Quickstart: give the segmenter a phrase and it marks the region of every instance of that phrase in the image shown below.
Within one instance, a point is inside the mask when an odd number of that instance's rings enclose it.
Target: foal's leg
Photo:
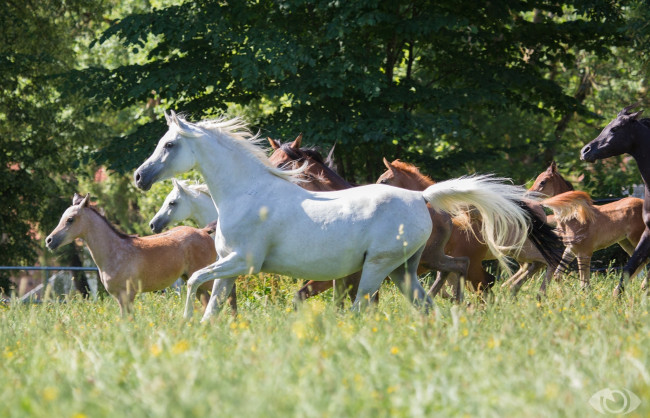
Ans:
[[[526,270],[517,273],[518,277],[516,277],[511,286],[511,291],[513,296],[516,296],[519,291],[525,282],[526,283],[529,279],[529,278],[543,267],[542,263],[532,262],[534,263],[523,263],[522,270],[525,266]],[[544,283],[542,285],[545,289]]]
[[[580,284],[582,289],[586,289],[590,284],[590,267],[591,255],[578,255],[577,257],[579,272]]]
[[[647,226],[641,237],[641,238],[632,255],[623,269],[623,272],[619,284],[614,290],[614,296],[620,295],[624,290],[624,285],[643,263],[646,262],[650,253],[650,231]]]

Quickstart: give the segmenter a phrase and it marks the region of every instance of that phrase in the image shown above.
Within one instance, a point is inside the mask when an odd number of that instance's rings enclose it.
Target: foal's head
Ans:
[[[581,159],[588,162],[593,162],[597,160],[627,153],[634,154],[640,141],[648,134],[650,128],[645,124],[645,120],[639,121],[638,118],[642,111],[631,113],[629,111],[638,105],[639,103],[626,107],[618,113],[617,117],[606,126],[597,137],[582,148],[581,153]]]
[[[398,159],[390,163],[383,157],[383,161],[388,170],[379,177],[376,183],[379,184],[385,184],[411,190],[421,190],[435,183],[431,178],[421,173],[418,168],[414,165],[402,162]]]
[[[173,187],[172,191],[168,194],[162,206],[150,222],[149,226],[154,233],[159,233],[171,223],[179,222],[191,218],[192,210],[191,200],[197,196],[193,193],[199,193],[188,189],[186,184],[174,178],[172,179]]]
[[[534,183],[529,190],[537,192],[549,196],[553,196],[568,191],[574,190],[572,185],[566,180],[562,176],[558,171],[554,160],[545,171],[539,174]]]
[[[50,250],[54,250],[60,246],[68,244],[83,233],[86,227],[86,220],[84,216],[84,212],[89,206],[90,194],[83,197],[75,193],[72,204],[63,214],[57,227],[50,233],[46,239],[46,245]]]

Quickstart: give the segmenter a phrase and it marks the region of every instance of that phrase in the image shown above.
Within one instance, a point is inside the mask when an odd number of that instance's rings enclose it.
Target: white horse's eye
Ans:
[[[169,202],[168,206],[172,206],[176,205],[176,202],[174,201],[170,201],[172,202]]]
[[[168,149],[173,147],[174,145],[174,143],[172,142],[169,142],[165,143],[164,147]]]
[[[73,222],[74,221],[74,217],[69,217],[68,219],[67,217],[66,223],[69,224]]]

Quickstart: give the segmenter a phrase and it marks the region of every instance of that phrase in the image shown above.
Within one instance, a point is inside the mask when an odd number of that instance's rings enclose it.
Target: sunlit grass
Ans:
[[[0,307],[1,371],[0,416],[100,417],[105,416],[458,416],[598,416],[588,403],[590,396],[603,388],[628,388],[643,401],[633,415],[648,416],[650,395],[650,330],[647,298],[634,281],[625,296],[615,301],[611,296],[616,277],[595,276],[591,291],[581,291],[575,280],[551,284],[546,300],[536,300],[537,280],[524,288],[517,300],[498,287],[493,301],[487,304],[470,294],[460,307],[437,298],[435,310],[425,316],[411,307],[391,284],[383,284],[379,307],[359,315],[335,307],[329,294],[309,300],[295,313],[290,302],[300,283],[265,275],[239,285],[240,314],[235,318],[224,312],[209,324],[181,320],[184,296],[172,292],[142,295],[136,300],[134,317],[122,320],[117,305],[111,298],[90,302],[75,298],[65,302]]]

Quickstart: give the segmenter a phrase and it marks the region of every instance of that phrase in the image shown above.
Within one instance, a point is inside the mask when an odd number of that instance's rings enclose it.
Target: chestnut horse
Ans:
[[[555,196],[561,193],[574,190],[572,184],[562,177],[557,168],[555,161],[553,161],[546,170],[538,175],[535,181],[529,190],[543,194],[547,196]]]
[[[643,200],[635,197],[629,197],[610,203],[598,206],[593,205],[593,201],[587,193],[580,191],[568,191],[540,202],[554,211],[558,230],[566,246],[563,258],[563,263],[567,265],[577,257],[581,287],[588,287],[590,280],[590,263],[593,252],[611,246],[617,242],[630,256],[638,243],[645,228],[642,215],[643,207]],[[646,263],[643,263],[632,276],[636,275]]]
[[[467,279],[475,289],[489,290],[495,284],[495,277],[483,269],[482,260],[495,259],[480,237],[480,222],[471,218],[471,211],[469,217],[456,217],[452,220],[453,228],[448,242],[445,247],[445,253],[455,257],[465,257],[469,259],[469,267]],[[529,211],[532,220],[536,221],[535,228],[543,234],[544,239],[527,240],[523,248],[515,257],[518,261],[547,263],[551,265],[550,272],[554,271],[560,260],[560,254],[558,250],[561,246],[557,237],[549,226],[544,223],[546,217],[540,205],[532,201],[528,201],[525,206]],[[423,190],[435,183],[431,178],[421,173],[419,169],[413,165],[396,160],[391,163],[384,159],[384,163],[388,170],[379,177],[378,183],[387,184],[414,190]],[[434,296],[440,289],[445,279],[439,278],[432,288],[431,292]],[[454,289],[457,295],[462,290]]]
[[[644,231],[632,255],[624,267],[620,281],[613,294],[618,295],[624,291],[625,284],[646,261],[650,255],[650,126],[650,119],[646,118],[639,120],[639,116],[642,112],[629,113],[637,104],[623,108],[618,114],[617,117],[606,126],[597,137],[582,148],[581,153],[581,159],[588,162],[592,162],[626,153],[632,156],[636,162],[645,185],[645,194],[642,214],[645,227]]]
[[[110,295],[117,299],[122,316],[131,311],[132,303],[137,293],[161,290],[167,288],[179,277],[186,279],[197,270],[214,262],[217,257],[213,239],[210,234],[214,232],[214,224],[201,229],[184,226],[177,227],[165,233],[144,237],[130,236],[119,231],[89,203],[89,194],[83,197],[75,193],[71,206],[64,212],[58,225],[46,239],[47,246],[51,251],[78,238],[82,238],[88,247],[91,255],[99,270],[100,279]],[[197,296],[205,308],[208,302],[211,283],[206,283],[201,286]],[[231,304],[232,309],[236,310],[236,305]]]

